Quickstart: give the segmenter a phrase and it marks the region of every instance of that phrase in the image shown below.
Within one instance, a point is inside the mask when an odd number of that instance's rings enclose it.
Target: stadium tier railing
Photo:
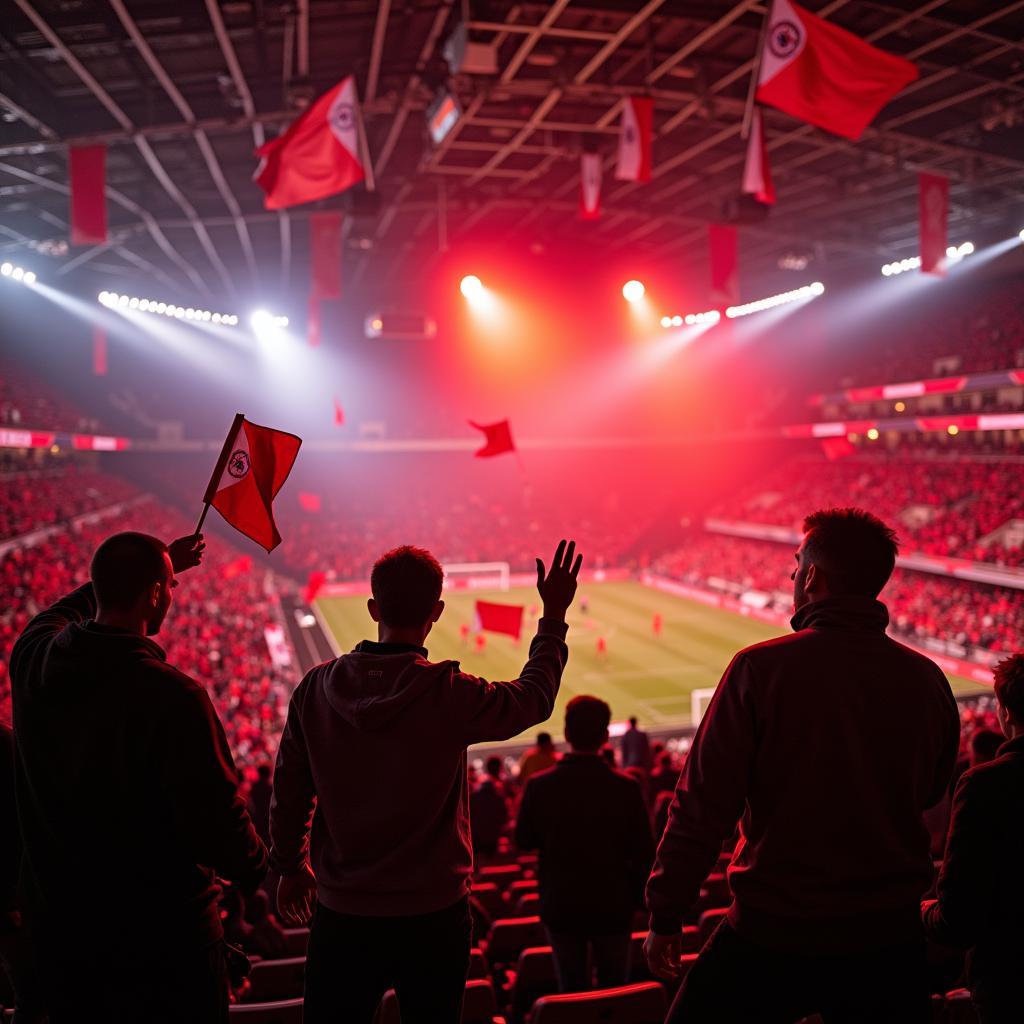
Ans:
[[[879,401],[963,393],[1024,385],[1024,368],[1009,368],[1003,370],[857,387],[852,387],[831,392],[810,394],[807,399],[807,404],[819,407],[828,404],[850,403],[855,404]]]

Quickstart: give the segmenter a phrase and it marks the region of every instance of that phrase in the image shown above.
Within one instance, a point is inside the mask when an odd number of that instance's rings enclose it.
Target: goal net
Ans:
[[[445,588],[471,590],[497,590],[508,591],[510,584],[510,567],[508,562],[489,562],[485,563],[464,563],[443,565]]]

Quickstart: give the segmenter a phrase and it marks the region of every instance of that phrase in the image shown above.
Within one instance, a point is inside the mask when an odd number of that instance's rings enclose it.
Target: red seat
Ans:
[[[498,917],[507,912],[508,906],[503,891],[493,882],[474,882],[471,892],[472,897],[478,901],[484,909],[492,918]]]
[[[524,949],[519,956],[509,990],[510,1014],[514,1022],[522,1020],[538,998],[558,992],[557,976],[551,946],[539,946]]]
[[[598,990],[592,992],[545,996],[535,1003],[529,1019],[530,1024],[593,1024],[598,1021],[602,1024],[663,1024],[667,1008],[665,992],[660,984],[647,982],[610,989]]]
[[[547,937],[538,916],[517,918],[501,919],[493,921],[490,932],[483,947],[492,966],[497,967],[510,964],[516,961],[522,951],[528,947],[543,945]]]
[[[728,908],[721,907],[708,910],[701,914],[698,923],[698,937],[701,948],[728,913]]]
[[[683,944],[682,947],[684,954],[691,953],[698,953],[702,946],[700,939],[700,929],[696,926],[685,926],[682,931]]]
[[[944,1017],[946,1024],[977,1024],[978,1018],[968,990],[964,989],[956,989],[946,994],[945,1003],[945,1013]]]
[[[493,882],[502,890],[506,889],[515,881],[523,877],[524,869],[518,862],[508,864],[484,866],[479,869],[476,874],[476,880],[482,883]]]
[[[305,957],[295,957],[279,960],[263,960],[254,964],[249,978],[251,987],[244,1000],[249,1003],[264,1003],[277,1000],[288,1000],[303,996]]]
[[[516,899],[525,894],[531,892],[537,892],[539,882],[534,878],[521,878],[512,882],[507,889],[510,899]]]
[[[516,913],[520,916],[527,916],[539,914],[540,895],[536,892],[529,892],[520,896],[515,906]]]
[[[303,1016],[303,999],[297,998],[277,1002],[238,1004],[229,1007],[229,1016],[231,1020],[246,1024],[302,1024]]]
[[[292,928],[284,929],[286,940],[286,957],[292,957],[307,956],[309,937],[309,928],[301,927],[303,928]]]
[[[470,957],[468,975],[468,979],[473,980],[490,978],[490,968],[486,957],[481,949],[477,948],[473,948],[470,952]]]
[[[488,980],[469,980],[466,985],[461,1022],[465,1024],[500,1024],[500,1018],[497,1018],[497,1002],[492,983]],[[376,1015],[375,1024],[401,1024],[401,1015],[398,1001],[394,990],[387,990]]]
[[[702,888],[708,892],[709,897],[713,902],[713,906],[726,906],[731,902],[732,898],[726,875],[722,873],[711,873],[704,882]]]

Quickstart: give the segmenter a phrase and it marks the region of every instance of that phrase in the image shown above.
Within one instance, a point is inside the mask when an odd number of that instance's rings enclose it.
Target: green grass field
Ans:
[[[773,625],[658,591],[633,581],[588,583],[582,586],[569,616],[570,657],[549,730],[560,737],[564,704],[576,694],[593,693],[610,702],[616,722],[636,714],[644,727],[655,729],[689,725],[692,690],[714,687],[734,653],[741,648],[782,633]],[[460,625],[472,623],[475,599],[535,605],[537,593],[528,587],[506,591],[446,592],[446,610],[427,640],[431,659],[459,659],[464,670],[492,679],[515,678],[523,664],[534,625],[528,620],[521,644],[501,635],[487,634],[486,650],[478,653],[471,640],[465,647],[460,639]],[[315,604],[339,651],[349,651],[360,639],[374,635],[363,597],[320,597]],[[978,684],[959,677],[949,677],[955,693],[978,690]],[[652,635],[653,614],[662,614],[663,630],[660,639]],[[597,654],[597,638],[603,636],[607,643],[607,655]],[[586,614],[580,610],[580,597],[589,603]]]

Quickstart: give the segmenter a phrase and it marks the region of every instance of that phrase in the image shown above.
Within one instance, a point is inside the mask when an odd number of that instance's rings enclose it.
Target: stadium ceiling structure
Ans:
[[[950,239],[955,242],[1015,221],[1024,211],[1024,1],[979,4],[972,0],[806,0],[806,7],[918,65],[921,76],[884,109],[860,141],[854,144],[767,108],[763,119],[780,202],[760,221],[737,202],[745,149],[741,125],[766,4],[757,0],[549,0],[287,0],[7,0],[0,34],[0,252],[14,260],[32,255],[38,273],[70,282],[88,274],[116,289],[118,277],[147,278],[193,294],[239,295],[286,287],[305,275],[307,216],[318,208],[345,208],[345,287],[366,287],[415,270],[419,256],[471,238],[509,247],[584,239],[589,247],[666,262],[702,244],[707,222],[744,216],[743,263],[776,267],[786,257],[875,264],[917,252],[917,170],[940,172],[951,180]],[[357,188],[340,197],[279,213],[264,211],[253,149],[350,72],[357,77],[377,191]],[[110,241],[94,248],[68,249],[67,145],[106,143]],[[639,92],[655,98],[653,181],[644,186],[612,179],[623,97]],[[580,152],[600,151],[605,165],[601,221],[583,226],[577,219]],[[458,102],[458,118],[438,145],[427,134],[427,110],[445,91]],[[447,44],[463,28],[473,44],[460,66]]]

